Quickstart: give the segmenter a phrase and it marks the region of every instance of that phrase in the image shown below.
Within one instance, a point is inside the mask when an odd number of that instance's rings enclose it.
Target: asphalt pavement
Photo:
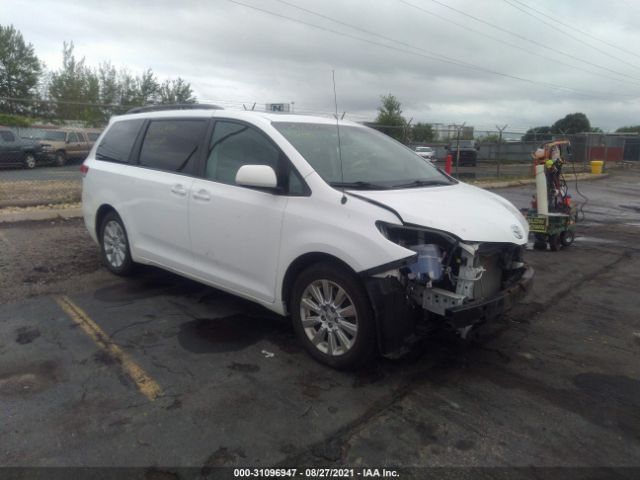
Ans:
[[[526,259],[536,270],[535,286],[527,298],[502,320],[485,328],[479,340],[464,345],[446,336],[430,339],[401,360],[379,359],[358,373],[338,372],[317,364],[302,351],[287,321],[236,297],[156,269],[145,267],[139,275],[127,279],[115,278],[99,267],[69,275],[68,281],[50,279],[33,298],[27,290],[0,308],[0,466],[135,466],[179,478],[176,467],[194,467],[202,479],[223,466],[264,467],[456,467],[435,472],[437,478],[478,478],[482,473],[464,467],[517,467],[520,478],[545,476],[533,467],[562,467],[578,474],[594,472],[575,468],[608,468],[598,477],[636,478],[640,470],[640,317],[638,313],[640,206],[640,173],[634,170],[578,186],[588,200],[575,244],[558,252],[529,250]],[[47,225],[26,223],[0,227],[0,263],[8,264],[24,239],[36,235],[45,242]],[[529,205],[533,185],[496,190],[521,208]],[[33,258],[22,259],[33,283],[38,277],[37,248]],[[91,255],[91,246],[79,248],[77,255]],[[416,478],[423,478],[430,470],[417,470]]]

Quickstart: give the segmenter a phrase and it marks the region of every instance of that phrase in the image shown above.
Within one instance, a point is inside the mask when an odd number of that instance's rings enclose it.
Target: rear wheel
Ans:
[[[33,153],[27,152],[29,153],[25,153],[23,160],[23,164],[25,168],[29,169],[33,169],[36,165],[36,161],[35,157]]]
[[[112,273],[122,276],[127,276],[133,273],[135,265],[131,257],[127,233],[122,221],[114,210],[106,214],[101,224],[100,233],[100,242],[102,258],[104,264]]]
[[[372,358],[375,347],[375,328],[373,312],[366,292],[360,280],[345,268],[329,263],[323,263],[310,266],[299,275],[294,284],[290,303],[294,329],[299,339],[309,354],[320,362],[335,368],[353,368],[361,365]]]
[[[572,230],[567,230],[562,232],[560,236],[560,240],[563,246],[568,247],[574,242],[575,238],[575,232]]]
[[[55,165],[61,167],[65,165],[66,163],[66,156],[65,152],[61,151],[60,151],[56,153],[55,160]]]

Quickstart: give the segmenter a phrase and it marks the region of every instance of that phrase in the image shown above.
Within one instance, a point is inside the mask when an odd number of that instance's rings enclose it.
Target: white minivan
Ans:
[[[250,300],[292,319],[293,327],[308,352],[319,361],[337,368],[359,366],[377,352],[389,357],[401,354],[424,326],[449,328],[464,336],[475,327],[500,315],[529,290],[534,272],[522,260],[528,233],[527,221],[510,202],[490,192],[456,181],[390,137],[355,122],[318,117],[238,111],[193,106],[169,110],[147,107],[113,118],[83,164],[83,212],[87,229],[99,245],[105,266],[116,275],[129,275],[137,263],[157,266]]]

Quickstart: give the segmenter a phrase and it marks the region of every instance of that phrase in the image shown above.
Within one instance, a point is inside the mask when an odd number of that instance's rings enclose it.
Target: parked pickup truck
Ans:
[[[0,166],[4,167],[13,166],[22,166],[26,168],[34,168],[36,164],[45,163],[49,163],[53,157],[51,146],[42,142],[22,138],[9,128],[0,128]]]
[[[454,141],[449,145],[446,148],[451,155],[454,165],[456,163],[458,155],[458,148],[459,150],[459,166],[471,166],[475,167],[477,163],[478,152],[479,148],[476,144],[474,140],[460,140],[458,141]]]
[[[68,161],[77,160],[81,161],[86,158],[94,142],[88,140],[86,133],[79,130],[69,130],[47,129],[43,131],[41,138],[43,142],[50,144],[51,148],[55,155],[55,164],[58,166],[64,166]]]

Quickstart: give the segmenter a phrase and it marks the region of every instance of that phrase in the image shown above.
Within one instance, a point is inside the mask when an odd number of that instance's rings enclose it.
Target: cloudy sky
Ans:
[[[61,67],[63,41],[74,41],[76,57],[84,57],[90,66],[106,60],[137,74],[150,67],[161,79],[180,76],[190,82],[199,100],[218,103],[229,108],[242,108],[242,103],[293,102],[296,113],[328,113],[334,109],[332,75],[335,69],[339,110],[354,120],[373,120],[382,94],[392,93],[401,101],[405,117],[429,123],[466,123],[482,130],[507,123],[509,131],[523,131],[532,126],[548,125],[568,113],[581,111],[606,132],[623,125],[640,124],[640,0],[315,0],[263,0],[155,1],[111,0],[107,2],[50,0],[30,1],[0,0],[0,23],[15,25],[51,71]]]

